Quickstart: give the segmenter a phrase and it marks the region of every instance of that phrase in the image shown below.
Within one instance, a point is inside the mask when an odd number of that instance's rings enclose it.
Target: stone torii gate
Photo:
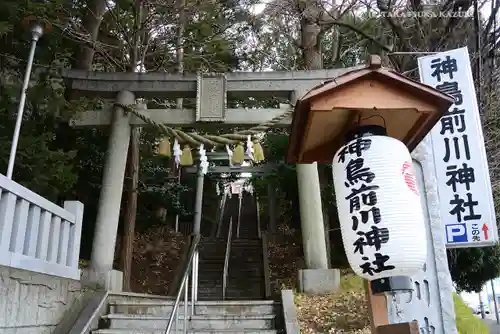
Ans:
[[[69,70],[64,75],[68,88],[73,96],[97,97],[116,101],[118,105],[134,105],[138,98],[172,99],[179,98],[197,98],[196,109],[154,109],[142,110],[143,114],[157,123],[173,126],[199,127],[204,125],[251,126],[267,122],[291,109],[290,105],[280,105],[280,108],[262,108],[256,109],[238,108],[232,109],[226,107],[226,99],[251,97],[256,98],[281,98],[292,103],[311,89],[326,81],[363,66],[351,68],[326,70],[283,72],[241,72],[222,74],[186,74],[182,75],[161,73],[110,73]],[[88,111],[71,121],[74,127],[93,126],[112,126],[105,163],[93,244],[89,275],[88,279],[108,289],[112,287],[112,268],[129,141],[132,126],[143,126],[144,122],[117,105],[101,110]],[[322,211],[319,179],[316,163],[297,165],[297,172],[304,253],[307,269],[302,271],[299,276],[306,290],[316,292],[330,291],[338,285],[339,272],[329,268]],[[286,127],[290,125],[291,121],[288,117],[276,125]]]

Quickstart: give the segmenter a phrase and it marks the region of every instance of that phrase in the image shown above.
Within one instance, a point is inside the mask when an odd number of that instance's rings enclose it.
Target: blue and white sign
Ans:
[[[437,184],[440,201],[441,218],[445,227],[446,233],[447,247],[473,247],[492,246],[498,242],[498,235],[489,172],[484,143],[484,139],[479,114],[468,51],[465,47],[424,57],[418,59],[421,82],[433,87],[453,97],[456,101],[430,132],[435,164]]]
[[[446,230],[446,237],[447,243],[459,243],[468,242],[468,240],[466,224],[451,224],[445,226]]]

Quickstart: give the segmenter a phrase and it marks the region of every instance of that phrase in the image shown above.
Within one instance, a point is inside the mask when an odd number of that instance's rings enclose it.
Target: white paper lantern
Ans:
[[[349,263],[356,274],[368,280],[372,280],[395,276],[412,276],[424,267],[427,254],[427,247],[424,218],[420,202],[419,193],[413,172],[412,159],[407,147],[401,142],[393,138],[385,136],[368,136],[352,140],[338,150],[333,161],[333,177],[343,242]]]

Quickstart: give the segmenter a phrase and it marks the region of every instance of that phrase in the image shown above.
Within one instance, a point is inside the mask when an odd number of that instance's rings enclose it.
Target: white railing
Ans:
[[[15,182],[0,174],[0,265],[56,276],[80,280],[80,272],[78,268],[83,210],[83,203],[76,201],[66,201],[62,208]]]

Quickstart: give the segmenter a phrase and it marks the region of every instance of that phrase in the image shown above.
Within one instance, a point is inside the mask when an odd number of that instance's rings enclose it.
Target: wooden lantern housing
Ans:
[[[409,150],[413,150],[454,102],[453,98],[433,88],[410,79],[392,70],[381,67],[380,57],[372,55],[366,67],[348,72],[312,89],[297,101],[293,117],[287,159],[288,163],[304,163],[321,162],[330,163],[335,153],[345,142],[346,133],[360,125],[380,125],[385,127],[388,135],[405,143]]]

